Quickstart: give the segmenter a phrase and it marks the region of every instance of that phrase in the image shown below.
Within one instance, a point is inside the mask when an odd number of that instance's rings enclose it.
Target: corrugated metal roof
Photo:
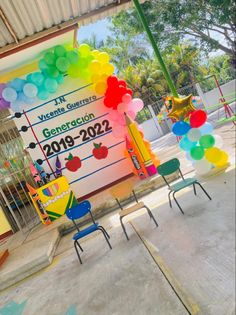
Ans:
[[[5,49],[9,46],[16,44],[16,46],[30,38],[37,33],[52,29],[53,27],[58,26],[69,25],[77,22],[82,25],[91,23],[95,21],[117,13],[122,9],[127,9],[133,2],[129,0],[0,0],[0,47]]]

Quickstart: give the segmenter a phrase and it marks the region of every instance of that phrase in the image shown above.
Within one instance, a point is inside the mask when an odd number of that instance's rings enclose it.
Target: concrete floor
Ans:
[[[201,191],[196,198],[191,190],[187,190],[179,195],[179,201],[186,212],[183,216],[175,205],[173,209],[169,208],[166,197],[167,189],[163,188],[146,196],[142,199],[151,208],[159,223],[158,229],[150,220],[147,214],[143,211],[132,216],[130,223],[126,223],[130,241],[127,242],[120,227],[117,213],[113,213],[101,219],[100,223],[106,227],[111,236],[112,250],[109,249],[102,236],[96,233],[83,240],[82,245],[85,251],[82,255],[83,265],[80,265],[74,250],[70,235],[65,236],[61,241],[52,265],[14,286],[0,293],[0,315],[101,315],[128,315],[133,313],[139,315],[185,315],[190,314],[213,315],[234,315],[235,285],[234,281],[235,269],[235,258],[234,254],[235,242],[234,177],[234,168],[230,168],[226,173],[208,179],[204,186],[212,197],[212,201],[208,201],[206,197]]]

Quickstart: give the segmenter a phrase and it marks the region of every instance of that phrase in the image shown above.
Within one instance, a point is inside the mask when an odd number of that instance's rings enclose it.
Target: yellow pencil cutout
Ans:
[[[146,170],[147,170],[148,175],[151,176],[157,173],[156,168],[153,163],[151,158],[150,154],[147,149],[140,133],[135,122],[131,120],[131,119],[125,112],[125,119],[128,130],[129,135],[132,140],[134,145],[139,153]]]

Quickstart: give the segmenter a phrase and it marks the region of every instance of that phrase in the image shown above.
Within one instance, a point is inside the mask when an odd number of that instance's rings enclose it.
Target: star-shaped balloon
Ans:
[[[172,107],[171,111],[168,115],[168,117],[169,117],[176,120],[176,121],[183,120],[187,117],[188,117],[190,113],[196,110],[197,109],[193,106],[192,99],[192,95],[190,95],[184,98],[178,98],[172,97]]]

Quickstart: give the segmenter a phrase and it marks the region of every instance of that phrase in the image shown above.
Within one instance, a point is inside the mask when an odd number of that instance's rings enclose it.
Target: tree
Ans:
[[[150,104],[161,98],[163,96],[169,94],[169,88],[157,61],[150,60],[141,61],[135,66],[130,65],[121,71],[120,71],[119,75],[126,80],[128,84],[134,91],[134,96],[142,98],[146,104]],[[208,70],[202,63],[202,55],[200,50],[195,46],[188,42],[183,42],[182,44],[173,46],[173,50],[167,54],[164,54],[163,56],[167,65],[170,70],[177,89],[187,86],[192,85],[197,81],[203,79],[208,74]]]
[[[184,37],[188,36],[201,44],[202,48],[210,50],[215,49],[220,49],[230,57],[231,64],[236,67],[236,41],[235,37],[236,29],[236,14],[235,16],[236,5],[233,0],[197,0],[193,1],[185,0],[175,0],[171,1],[157,0],[152,1],[148,1],[142,4],[143,9],[156,40],[161,49],[171,49],[172,45],[182,41]],[[124,11],[120,13],[112,18],[112,30],[115,36],[132,36],[143,33],[143,29],[141,23],[135,10]]]

